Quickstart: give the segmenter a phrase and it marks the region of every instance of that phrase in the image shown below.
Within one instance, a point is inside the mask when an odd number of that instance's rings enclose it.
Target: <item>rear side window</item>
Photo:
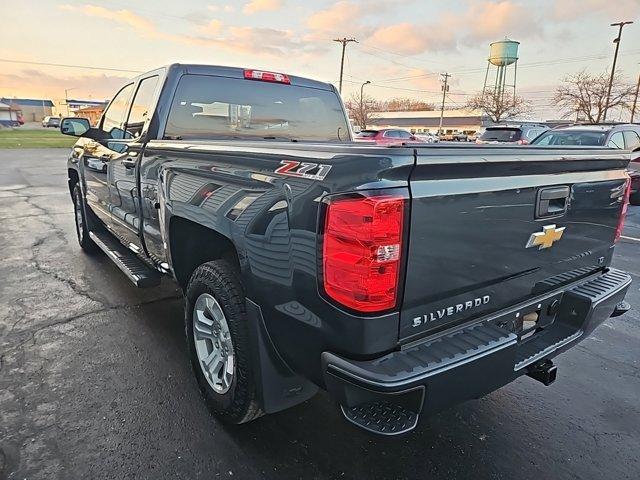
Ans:
[[[339,99],[335,93],[314,88],[242,79],[200,75],[184,75],[180,81],[172,103],[165,131],[165,138],[176,139],[261,139],[311,141],[349,141],[348,127]]]
[[[131,137],[136,138],[140,136],[145,122],[151,113],[152,102],[158,81],[158,76],[152,76],[142,80],[139,85],[134,98],[127,123],[126,131]]]
[[[530,140],[534,139],[541,134],[544,130],[545,129],[539,128],[531,128],[533,129],[529,129],[526,133],[526,138]]]
[[[607,146],[611,148],[621,149],[625,148],[624,144],[624,140],[622,132],[615,132],[611,137],[607,143]]]
[[[626,149],[631,150],[632,150],[640,146],[640,138],[636,132],[631,130],[628,130],[623,132],[625,140],[626,145]]]
[[[521,129],[517,128],[503,128],[501,129],[488,129],[481,135],[480,139],[486,141],[509,142],[515,142],[521,139],[522,133]]]
[[[603,146],[606,136],[606,132],[573,131],[563,131],[549,131],[534,140],[533,144],[537,145],[564,146]]]

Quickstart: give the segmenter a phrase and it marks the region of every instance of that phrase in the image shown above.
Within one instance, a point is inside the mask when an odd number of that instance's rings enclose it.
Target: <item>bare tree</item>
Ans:
[[[509,92],[502,93],[492,89],[487,89],[483,92],[480,92],[471,97],[466,103],[465,108],[472,110],[479,110],[489,117],[495,123],[522,115],[528,115],[532,110],[531,104],[522,97],[513,94]]]
[[[386,101],[379,102],[378,108],[382,111],[389,111],[393,112],[404,111],[431,111],[435,110],[435,105],[432,103],[426,102],[408,97],[397,97]]]
[[[570,75],[564,78],[562,83],[556,90],[553,101],[564,114],[564,118],[574,116],[585,120],[591,123],[599,123],[603,118],[609,81],[609,74],[591,75],[584,70],[574,75]],[[630,108],[634,94],[634,86],[624,82],[620,76],[616,75],[613,80],[608,110],[617,109],[625,110]]]
[[[361,98],[359,92],[355,92],[346,100],[345,105],[349,113],[350,118],[354,119],[354,123],[362,128],[366,128],[376,116],[374,112],[378,110],[378,102],[372,97],[365,93]]]

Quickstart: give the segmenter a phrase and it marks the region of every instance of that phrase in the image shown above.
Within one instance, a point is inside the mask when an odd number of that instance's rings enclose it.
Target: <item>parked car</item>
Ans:
[[[48,128],[52,127],[55,128],[59,128],[60,126],[60,118],[55,116],[45,116],[42,121],[42,127]]]
[[[630,176],[631,181],[630,194],[630,203],[635,206],[640,205],[640,147],[636,147],[636,148],[631,154],[631,161],[629,165],[628,172]]]
[[[410,142],[415,143],[424,142],[416,136],[402,129],[365,129],[367,130],[362,130],[354,136],[354,141],[359,142],[365,142],[374,143],[380,145],[396,145]]]
[[[468,136],[466,133],[457,131],[449,131],[439,134],[440,141],[449,141],[464,142],[468,141]]]
[[[103,251],[137,287],[157,287],[163,275],[173,277],[185,294],[185,348],[207,406],[222,420],[237,425],[306,401],[322,388],[339,403],[343,414],[353,424],[378,434],[395,435],[414,429],[420,415],[432,414],[454,403],[482,396],[526,374],[548,386],[557,378],[552,358],[583,340],[601,323],[630,309],[623,301],[632,277],[611,267],[613,248],[621,234],[627,206],[629,156],[617,150],[572,149],[570,159],[565,150],[524,147],[431,148],[423,144],[363,146],[354,143],[338,91],[330,84],[275,72],[197,65],[173,65],[143,74],[121,87],[94,128],[87,119],[72,117],[61,121],[61,133],[79,137],[68,158],[67,171],[78,241],[84,252]],[[103,262],[82,262],[88,268],[102,268]],[[142,364],[130,370],[137,373],[154,365]]]
[[[438,143],[440,140],[437,134],[428,132],[424,132],[426,133],[417,133],[413,135],[420,140],[421,140],[426,143]]]
[[[542,133],[550,128],[546,126],[537,124],[521,124],[517,125],[499,125],[487,127],[484,132],[480,135],[476,141],[477,144],[520,144],[518,145],[528,144]]]
[[[640,147],[640,124],[594,124],[586,125],[582,124],[555,128],[541,135],[531,143],[535,145],[548,146],[599,146],[630,151]],[[631,181],[630,204],[635,205],[640,205],[640,159],[635,152],[629,167],[629,173]]]
[[[469,135],[468,141],[471,142],[476,143],[477,141],[484,132],[484,130],[479,130],[473,133],[474,134]]]
[[[532,144],[536,145],[561,146],[604,146],[617,149],[632,150],[640,146],[640,125],[636,124],[583,124],[558,127],[547,131],[535,138]]]

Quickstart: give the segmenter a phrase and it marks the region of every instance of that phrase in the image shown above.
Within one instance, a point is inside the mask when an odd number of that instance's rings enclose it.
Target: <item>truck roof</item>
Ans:
[[[214,75],[240,79],[244,79],[244,72],[247,68],[224,66],[219,65],[189,64],[173,63],[144,73],[135,78],[142,78],[148,76],[149,74],[165,70],[168,77],[173,75],[178,76],[182,74]],[[335,91],[335,87],[329,83],[298,76],[292,75],[286,72],[276,72],[287,75],[292,85],[297,86],[308,87],[331,91]],[[266,71],[273,72],[273,70],[263,70]],[[252,69],[256,71],[262,69]]]

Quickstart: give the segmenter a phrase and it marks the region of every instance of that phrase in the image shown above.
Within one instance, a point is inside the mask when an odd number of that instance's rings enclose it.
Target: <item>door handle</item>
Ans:
[[[568,206],[568,201],[570,193],[570,188],[567,186],[562,186],[556,187],[543,188],[538,191],[536,205],[535,218],[543,218],[559,216],[563,215],[566,211]]]
[[[122,164],[126,167],[124,168],[130,169],[135,167],[137,162],[136,158],[126,157],[126,158],[122,160]]]

